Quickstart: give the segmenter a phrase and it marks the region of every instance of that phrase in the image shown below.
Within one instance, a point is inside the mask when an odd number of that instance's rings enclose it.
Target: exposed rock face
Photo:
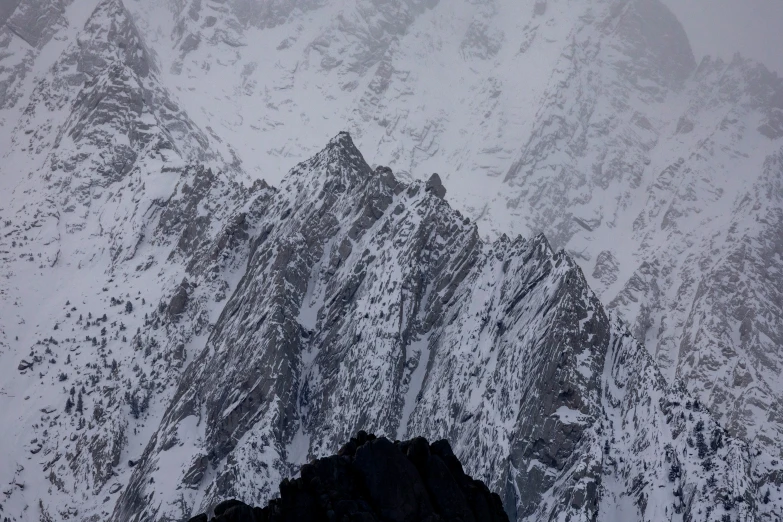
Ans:
[[[490,492],[485,484],[468,476],[446,440],[440,440],[430,445],[424,438],[393,442],[384,437],[378,438],[361,431],[340,449],[336,455],[315,460],[302,466],[299,478],[282,481],[279,495],[264,508],[252,508],[236,500],[223,501],[214,508],[213,522],[281,522],[341,520],[354,520],[396,522],[441,521],[484,522],[508,522],[499,495]],[[206,513],[192,518],[190,522],[200,522],[208,519]]]
[[[425,186],[425,190],[430,191],[439,198],[443,199],[446,194],[446,190],[442,183],[441,179],[437,173],[434,173],[428,180]]]

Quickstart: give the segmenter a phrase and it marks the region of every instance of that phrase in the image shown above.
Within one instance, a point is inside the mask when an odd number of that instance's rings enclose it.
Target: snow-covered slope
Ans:
[[[630,244],[639,244],[633,273],[616,281],[610,304],[632,322],[635,337],[644,339],[670,377],[683,379],[724,421],[733,433],[761,442],[779,454],[781,435],[779,411],[783,394],[777,375],[781,353],[779,340],[782,330],[777,280],[780,267],[781,154],[783,143],[779,121],[783,102],[783,82],[760,67],[737,60],[730,64],[703,62],[697,70],[702,84],[693,93],[694,102],[681,116],[679,133],[686,136],[679,148],[680,159],[665,167],[649,186],[646,201],[633,211],[634,230]],[[696,121],[730,99],[732,108],[710,115],[710,127],[690,129],[691,121]],[[607,250],[610,258],[617,249]]]
[[[240,167],[187,118],[163,87],[133,21],[120,1],[104,0],[88,12],[68,10],[54,22],[54,37],[40,49],[37,67],[50,55],[57,55],[24,95],[3,109],[6,121],[17,118],[3,152],[0,180],[4,196],[1,202],[0,364],[0,481],[3,485],[2,516],[12,520],[40,520],[101,516],[102,501],[116,495],[128,452],[145,443],[147,417],[168,398],[184,364],[191,343],[204,338],[214,303],[231,290],[230,269],[193,290],[187,281],[221,260],[213,240],[226,236],[218,246],[229,247],[232,232],[242,232],[237,214],[250,196],[271,193],[263,182],[245,190]],[[150,320],[148,315],[179,295],[187,287],[190,306],[180,317],[174,305],[168,325]],[[83,27],[72,31],[71,22]]]

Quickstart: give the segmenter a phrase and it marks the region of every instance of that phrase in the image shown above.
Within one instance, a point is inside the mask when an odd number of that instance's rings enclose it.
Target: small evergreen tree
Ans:
[[[716,428],[712,434],[710,445],[711,450],[714,452],[723,447],[723,434],[720,429]]]
[[[133,306],[130,300],[128,300],[127,302],[126,300],[125,311],[128,314],[132,313],[133,309]]]
[[[83,413],[83,397],[82,392],[79,392],[76,405],[76,411],[81,414]]]
[[[138,419],[140,414],[139,406],[137,398],[135,394],[130,394],[129,399],[130,412],[134,419]]]
[[[72,402],[70,395],[67,399],[65,407],[65,412],[68,414],[70,414],[72,410],[73,406],[73,400]]]
[[[698,452],[699,458],[703,459],[707,455],[708,451],[707,445],[706,445],[704,437],[703,432],[699,431],[696,434],[696,445]]]
[[[104,411],[101,405],[97,403],[94,407],[93,414],[93,419],[98,422],[100,422],[103,418]]]

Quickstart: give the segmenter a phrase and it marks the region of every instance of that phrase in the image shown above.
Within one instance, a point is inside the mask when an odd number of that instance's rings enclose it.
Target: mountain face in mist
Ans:
[[[376,2],[189,2],[21,0],[0,8],[0,189],[0,406],[4,427],[0,433],[0,514],[10,520],[182,520],[232,496],[262,506],[309,459],[331,454],[359,428],[394,438],[448,439],[468,472],[498,493],[511,520],[773,520],[783,510],[779,371],[781,299],[783,85],[778,77],[745,60],[695,62],[679,22],[656,0],[512,3]]]
[[[657,0],[482,2],[357,1],[339,5],[322,2],[270,2],[260,8],[244,1],[178,3],[152,9],[144,0],[128,3],[155,46],[169,85],[175,86],[194,120],[209,126],[235,146],[248,171],[273,182],[295,162],[307,159],[339,128],[348,128],[361,148],[405,178],[426,179],[426,172],[439,172],[450,189],[451,198],[464,214],[477,222],[482,237],[493,239],[504,233],[541,234],[574,257],[603,301],[618,312],[654,356],[670,382],[679,378],[715,411],[734,434],[761,442],[777,454],[781,445],[780,410],[783,393],[777,381],[783,327],[778,283],[780,219],[779,161],[783,136],[783,81],[762,66],[738,56],[728,63],[708,58],[696,63],[686,35],[677,19]]]

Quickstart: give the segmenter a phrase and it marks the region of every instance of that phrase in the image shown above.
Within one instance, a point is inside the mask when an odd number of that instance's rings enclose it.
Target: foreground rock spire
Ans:
[[[508,518],[503,510],[500,496],[490,492],[484,483],[465,474],[462,465],[445,439],[430,444],[422,436],[401,443],[361,431],[333,456],[318,459],[302,467],[299,478],[292,480],[285,479],[280,485],[280,496],[263,508],[253,508],[237,500],[223,501],[214,508],[213,522],[254,522],[335,521],[350,520],[398,522],[425,522],[450,521],[473,522],[507,522]],[[189,522],[208,522],[207,513],[192,518]]]

